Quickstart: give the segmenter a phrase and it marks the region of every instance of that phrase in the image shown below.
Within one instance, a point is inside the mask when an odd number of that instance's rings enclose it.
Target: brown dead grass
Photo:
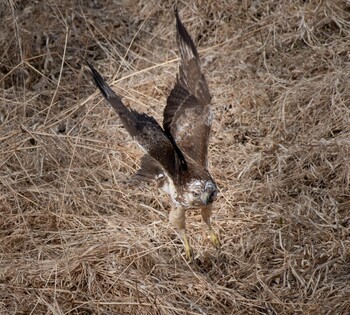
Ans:
[[[201,1],[179,2],[180,14],[199,48],[213,97],[216,114],[210,150],[211,168],[221,190],[213,220],[214,228],[219,232],[223,246],[219,254],[210,246],[205,228],[197,212],[190,212],[188,220],[188,231],[197,256],[196,265],[188,265],[184,259],[182,246],[167,219],[168,201],[151,187],[130,182],[130,175],[137,169],[141,153],[96,90],[81,63],[81,56],[91,61],[109,80],[127,104],[160,118],[177,70],[177,51],[174,38],[174,21],[171,1],[142,0],[108,1],[20,1],[8,0],[0,5],[1,32],[0,37],[0,178],[1,182],[0,213],[0,314],[350,314],[350,162],[350,54],[350,6],[341,0],[307,1],[294,0]]]

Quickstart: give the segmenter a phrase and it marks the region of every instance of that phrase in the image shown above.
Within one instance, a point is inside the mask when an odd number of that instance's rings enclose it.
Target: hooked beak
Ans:
[[[213,201],[212,198],[212,191],[206,191],[202,193],[200,198],[204,205],[207,205]]]

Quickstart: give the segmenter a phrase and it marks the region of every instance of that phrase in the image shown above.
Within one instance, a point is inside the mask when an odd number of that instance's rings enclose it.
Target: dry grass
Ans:
[[[136,185],[128,179],[137,168],[141,152],[126,134],[115,115],[97,93],[81,62],[81,56],[90,60],[109,80],[127,103],[160,119],[167,95],[173,84],[177,68],[172,1],[127,0],[45,1],[8,0],[0,5],[0,139],[1,143],[0,162],[0,314],[350,314],[350,162],[350,6],[341,0],[194,1],[179,3],[181,17],[198,44],[211,90],[216,114],[210,150],[212,172],[221,190],[213,221],[214,228],[219,232],[223,245],[219,254],[210,246],[204,226],[196,212],[189,213],[188,231],[197,256],[197,263],[189,266],[184,259],[182,246],[167,220],[168,200],[146,185]]]

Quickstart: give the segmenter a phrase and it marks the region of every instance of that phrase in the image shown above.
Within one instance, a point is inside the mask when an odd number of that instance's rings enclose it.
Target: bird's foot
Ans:
[[[221,243],[217,235],[214,231],[211,231],[210,234],[210,240],[213,245],[216,249],[219,249],[221,247]]]
[[[194,256],[193,251],[191,247],[187,238],[187,236],[184,236],[184,246],[186,258],[186,260],[191,261],[193,261],[194,260]]]
[[[185,250],[186,260],[192,262],[194,261],[194,256],[192,248],[190,246],[186,247],[188,246],[185,246]]]

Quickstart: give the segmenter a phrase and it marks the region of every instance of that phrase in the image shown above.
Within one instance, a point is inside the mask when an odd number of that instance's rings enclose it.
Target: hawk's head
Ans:
[[[217,194],[217,187],[213,180],[209,179],[205,180],[200,180],[196,179],[189,182],[184,190],[182,194],[183,203],[188,207],[200,207],[207,206],[211,205],[216,198]]]

